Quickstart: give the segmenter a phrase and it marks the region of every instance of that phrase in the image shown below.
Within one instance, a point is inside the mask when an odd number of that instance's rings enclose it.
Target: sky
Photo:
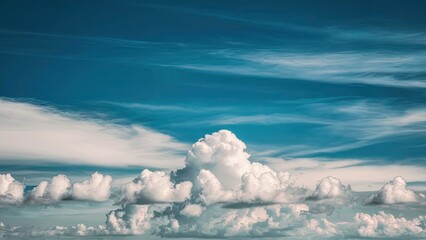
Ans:
[[[0,237],[8,239],[51,236],[101,238],[123,235],[130,239],[142,236],[156,238],[285,237],[289,238],[426,237],[426,67],[426,28],[425,3],[421,1],[244,1],[240,0],[222,1],[117,0],[35,1],[0,1]]]

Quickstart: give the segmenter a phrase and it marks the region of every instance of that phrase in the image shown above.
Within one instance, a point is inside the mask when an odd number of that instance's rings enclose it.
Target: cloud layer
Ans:
[[[421,194],[406,188],[406,181],[401,177],[397,177],[387,184],[375,194],[365,199],[355,199],[351,187],[342,183],[339,179],[329,176],[321,179],[313,190],[295,185],[290,173],[277,171],[261,163],[250,161],[250,155],[246,151],[246,145],[231,132],[226,130],[221,130],[198,140],[188,152],[185,167],[171,172],[143,170],[134,180],[123,185],[117,194],[115,204],[122,205],[117,209],[110,211],[106,214],[105,224],[93,227],[82,224],[67,227],[59,226],[43,229],[23,227],[18,228],[0,224],[0,236],[5,237],[11,236],[24,238],[29,235],[37,237],[64,236],[155,235],[163,237],[213,237],[217,238],[238,237],[294,237],[319,238],[356,236],[361,237],[426,237],[426,216],[420,216],[409,219],[383,212],[375,214],[354,212],[350,221],[338,221],[327,217],[337,210],[350,208],[354,204],[377,203],[390,205],[419,202],[424,198]],[[111,177],[94,172],[90,179],[72,184],[65,175],[57,175],[49,181],[43,181],[29,193],[26,199],[23,193],[23,185],[17,182],[9,175],[0,175],[1,196],[12,196],[6,192],[12,192],[14,181],[19,190],[15,197],[15,204],[22,202],[30,204],[59,204],[61,200],[79,200],[102,201],[107,200],[111,193]]]

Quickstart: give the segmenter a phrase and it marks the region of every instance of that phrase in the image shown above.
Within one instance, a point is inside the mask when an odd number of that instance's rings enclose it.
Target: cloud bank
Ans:
[[[171,172],[143,170],[134,180],[123,185],[118,194],[115,203],[122,206],[107,213],[104,225],[92,227],[81,224],[67,227],[59,226],[44,229],[6,226],[0,223],[0,237],[24,237],[29,236],[39,237],[66,236],[153,235],[163,237],[201,237],[218,238],[241,237],[304,237],[308,238],[379,237],[410,237],[417,238],[426,237],[426,216],[420,216],[409,219],[383,212],[370,214],[353,211],[351,221],[340,221],[327,218],[336,210],[352,208],[349,203],[363,204],[362,201],[354,201],[351,187],[342,183],[339,179],[329,176],[321,179],[314,190],[297,186],[289,173],[274,170],[260,162],[252,162],[246,150],[246,145],[231,132],[226,130],[221,130],[198,140],[188,152],[185,167]],[[36,204],[54,204],[66,199],[100,201],[108,199],[111,189],[111,177],[94,172],[90,179],[71,185],[70,180],[64,175],[55,176],[49,181],[44,181],[31,191],[25,202]],[[407,188],[403,177],[397,177],[368,199],[376,203],[389,204],[408,203],[423,196]],[[8,186],[15,181],[10,175],[2,175],[2,186]]]

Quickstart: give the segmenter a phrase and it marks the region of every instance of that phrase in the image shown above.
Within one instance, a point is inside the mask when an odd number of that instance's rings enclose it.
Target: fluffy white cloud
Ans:
[[[150,220],[154,215],[150,208],[148,205],[139,206],[135,205],[129,205],[123,209],[118,209],[110,212],[107,216],[107,220],[106,222],[108,229],[117,234],[143,234],[151,228]]]
[[[385,184],[378,192],[368,198],[367,203],[388,204],[392,204],[405,203],[422,201],[426,200],[421,195],[417,193],[413,190],[406,187],[406,181],[403,177],[398,176],[388,183]]]
[[[310,197],[311,199],[316,200],[328,199],[337,198],[349,198],[352,192],[350,186],[346,186],[342,184],[340,180],[330,176],[329,176],[325,178],[324,178],[318,183],[316,188],[314,192]]]
[[[186,146],[176,141],[169,136],[139,125],[120,125],[113,122],[105,121],[98,118],[88,118],[83,115],[70,112],[64,112],[54,108],[30,103],[16,102],[0,99],[0,136],[8,141],[0,141],[0,159],[7,160],[13,160],[13,163],[25,163],[29,161],[42,159],[49,162],[109,166],[145,166],[160,168],[175,168],[183,166],[183,161],[179,161],[181,152],[185,150]]]
[[[294,201],[295,194],[286,194],[290,191],[295,192],[290,183],[288,172],[276,172],[264,164],[249,161],[250,154],[246,152],[246,145],[231,132],[227,130],[221,130],[198,140],[188,152],[186,160],[186,167],[176,174],[178,178],[180,174],[185,174],[193,172],[198,173],[195,178],[189,178],[189,180],[195,183],[194,193],[199,193],[202,201],[206,204],[210,204],[220,202],[244,202],[259,203],[266,202],[275,203],[290,202]],[[195,174],[187,174],[192,177]]]
[[[186,205],[180,212],[181,215],[189,217],[198,217],[202,214],[203,210],[203,207],[197,204],[188,204],[190,205]]]
[[[28,197],[27,201],[32,204],[52,204],[57,203],[65,198],[69,196],[69,192],[71,185],[70,181],[67,176],[60,174],[51,179],[50,182],[46,181],[40,182],[38,186],[31,190],[30,194]]]
[[[210,135],[208,134],[203,138],[193,144],[191,150],[189,150],[185,161],[187,168],[202,169],[210,170],[218,179],[222,180],[225,187],[234,187],[240,183],[242,175],[251,171],[251,162],[247,159],[251,156],[245,151],[246,145],[231,132],[226,130],[221,130]]]
[[[24,190],[25,186],[21,183],[17,181],[9,174],[0,174],[0,205],[3,204],[17,204],[21,203],[24,199]]]
[[[162,171],[157,171],[153,172],[146,169],[141,172],[139,176],[132,181],[122,186],[120,198],[116,202],[117,204],[140,203],[138,204],[153,203],[178,202],[182,202],[190,198],[191,194],[192,183],[188,181],[182,182],[178,184],[174,184],[171,180],[169,175]]]
[[[90,179],[82,182],[77,182],[73,186],[67,176],[60,174],[54,177],[49,181],[42,181],[34,188],[30,192],[26,197],[26,202],[30,204],[43,205],[56,204],[65,199],[74,200],[103,201],[107,201],[111,193],[110,191],[112,179],[111,176],[105,175],[96,172],[92,174]]]
[[[391,214],[387,214],[382,211],[377,214],[370,215],[363,213],[357,213],[355,217],[355,221],[358,226],[357,232],[363,237],[379,237],[384,236],[388,237],[409,236],[421,236],[426,237],[426,216],[422,216],[409,220],[403,218],[396,218]]]
[[[73,184],[72,191],[72,198],[78,200],[104,201],[108,200],[110,196],[111,192],[110,191],[111,187],[112,177],[108,175],[103,175],[97,172],[92,174],[90,179],[80,182]]]
[[[176,219],[172,219],[168,216],[160,215],[169,205],[162,205],[158,206],[152,205],[128,205],[121,209],[114,210],[107,214],[106,228],[111,235],[133,235],[150,234],[160,232],[165,234],[167,233],[176,232],[179,228],[179,224]]]
[[[237,209],[225,209],[217,205],[209,206],[205,211],[201,211],[201,206],[197,205],[188,205],[182,210],[188,213],[177,215],[173,214],[174,207],[170,205],[163,206],[147,205],[128,205],[124,208],[112,211],[107,215],[106,228],[112,234],[148,234],[155,233],[161,236],[166,237],[178,236],[211,237],[252,236],[274,236],[275,232],[287,228],[300,221],[306,224],[302,213],[309,210],[308,206],[301,204],[296,204],[292,205],[272,205],[264,207],[260,207]]]

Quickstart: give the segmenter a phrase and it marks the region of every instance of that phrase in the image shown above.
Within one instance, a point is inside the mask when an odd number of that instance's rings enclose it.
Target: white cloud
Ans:
[[[0,174],[0,205],[5,204],[20,204],[24,199],[24,190],[25,186],[21,183],[20,182],[15,180],[10,174]]]
[[[28,202],[32,204],[54,204],[59,202],[65,198],[69,196],[69,192],[71,185],[70,181],[67,176],[60,174],[51,179],[50,182],[46,181],[39,182],[39,185],[32,189],[27,199]]]
[[[147,205],[127,205],[126,207],[114,210],[107,214],[106,226],[110,234],[117,235],[138,235],[155,232],[156,229],[162,229],[162,231],[167,231],[167,229],[170,229],[171,221],[165,216],[155,217],[155,212],[161,213],[165,209],[165,205],[161,206]]]
[[[249,160],[249,154],[245,152],[245,144],[229,131],[221,130],[197,141],[188,153],[186,167],[168,174],[162,171],[143,170],[140,175],[131,182],[124,185],[116,203],[123,204],[121,208],[109,212],[104,226],[91,227],[81,224],[69,227],[58,226],[46,229],[32,229],[8,227],[0,224],[0,237],[17,236],[63,236],[128,235],[158,235],[162,237],[332,237],[358,236],[363,237],[400,237],[404,236],[419,237],[425,236],[426,218],[421,216],[410,220],[380,212],[376,215],[359,213],[354,216],[355,222],[341,221],[326,217],[338,208],[337,219],[341,219],[341,214],[348,210],[348,205],[329,206],[338,203],[335,199],[346,199],[353,196],[350,187],[342,184],[339,179],[332,177],[323,178],[313,191],[295,186],[288,173],[276,171],[265,165]],[[72,190],[67,176],[59,175],[48,182],[43,182],[31,192],[30,198],[36,196],[39,203],[55,203],[65,198],[98,200],[107,198],[110,182],[106,176],[94,172],[90,180],[74,184]],[[386,198],[398,202],[408,197],[403,178],[396,178],[384,188]],[[353,217],[358,210],[353,208],[344,218]],[[365,205],[355,201],[356,207],[374,207]],[[342,167],[340,163],[333,163],[333,167]],[[305,165],[307,169],[316,167],[316,165]],[[81,193],[78,198],[74,192]]]
[[[110,166],[145,166],[161,168],[174,168],[183,166],[183,161],[179,161],[179,152],[185,149],[184,145],[175,141],[172,137],[139,125],[121,125],[106,121],[92,118],[88,118],[78,114],[67,112],[62,112],[55,108],[21,102],[16,102],[0,99],[0,145],[0,159],[12,159],[15,164],[21,161],[35,161],[41,159],[50,162]]]
[[[191,189],[193,185],[191,182],[187,181],[177,184],[172,183],[169,175],[162,171],[158,171],[152,172],[146,169],[141,172],[139,176],[132,181],[122,186],[120,198],[116,202],[117,204],[140,203],[138,204],[164,202],[182,202],[191,197]]]
[[[355,221],[358,226],[357,230],[360,236],[365,237],[387,237],[410,236],[425,237],[426,235],[425,222],[426,216],[422,216],[415,218],[412,220],[408,220],[404,218],[397,218],[390,214],[381,211],[377,214],[370,215],[363,213],[357,213],[355,217]]]
[[[317,158],[296,158],[288,159],[263,157],[259,159],[265,161],[267,165],[274,169],[283,171],[284,170],[290,172],[292,177],[297,184],[306,186],[310,188],[315,188],[318,180],[328,176],[332,176],[340,180],[345,183],[350,183],[353,190],[360,191],[371,191],[376,189],[382,187],[384,183],[395,177],[395,172],[405,176],[410,176],[410,181],[425,181],[425,177],[424,173],[426,169],[420,166],[400,165],[396,164],[376,165],[369,164],[370,162],[366,160],[354,159],[339,159]]]
[[[318,183],[316,188],[312,195],[310,197],[311,199],[318,200],[337,198],[349,198],[352,192],[350,186],[347,186],[343,185],[339,179],[329,176],[325,178],[324,178]]]
[[[99,174],[98,171],[92,174],[90,179],[75,183],[72,186],[68,177],[61,174],[55,176],[49,181],[41,181],[36,187],[32,189],[26,197],[25,202],[29,204],[42,205],[58,204],[63,200],[76,200],[99,201],[107,201],[111,193],[110,191],[112,179],[111,176]]]
[[[66,226],[60,226],[50,227],[45,229],[33,228],[29,228],[18,226],[19,227],[14,227],[6,225],[0,221],[0,238],[9,239],[17,239],[40,238],[44,239],[57,238],[61,236],[81,237],[86,236],[91,236],[106,235],[109,233],[104,226],[100,225],[97,227],[93,227],[87,226],[83,224],[78,224],[74,226],[64,227]]]
[[[197,204],[189,204],[185,206],[180,212],[181,215],[189,217],[199,217],[202,213],[203,209],[202,206],[201,206]]]
[[[96,172],[92,174],[90,179],[82,182],[74,183],[72,189],[72,199],[82,200],[103,201],[107,201],[111,193],[110,190],[111,189],[112,177],[108,175],[103,175]]]
[[[188,179],[196,183],[194,192],[200,192],[200,198],[205,204],[209,204],[217,202],[276,202],[291,202],[293,195],[286,195],[286,192],[291,186],[288,172],[277,172],[265,165],[255,162],[252,163],[249,159],[250,155],[246,151],[246,145],[231,132],[227,130],[221,130],[210,135],[208,134],[203,138],[194,143],[189,151],[186,160],[186,167],[182,170],[176,172],[177,179],[180,175],[190,172],[198,173],[196,178]]]
[[[239,51],[241,50],[218,50],[209,53],[227,59],[235,60],[238,64],[228,65],[215,64],[213,65],[208,65],[196,63],[174,64],[168,66],[199,71],[213,72],[249,76],[258,76],[276,78],[286,78],[342,84],[351,84],[355,83],[362,84],[403,88],[426,88],[426,82],[421,79],[405,79],[395,74],[395,71],[420,73],[422,70],[422,66],[426,61],[423,53],[405,53],[401,54],[378,52],[334,52],[315,54],[305,52],[291,53],[279,51],[269,50]]]
[[[406,203],[424,201],[425,199],[420,195],[413,190],[406,187],[406,180],[400,176],[396,177],[388,183],[383,186],[378,192],[368,198],[367,202],[371,203],[384,204],[391,204]]]

